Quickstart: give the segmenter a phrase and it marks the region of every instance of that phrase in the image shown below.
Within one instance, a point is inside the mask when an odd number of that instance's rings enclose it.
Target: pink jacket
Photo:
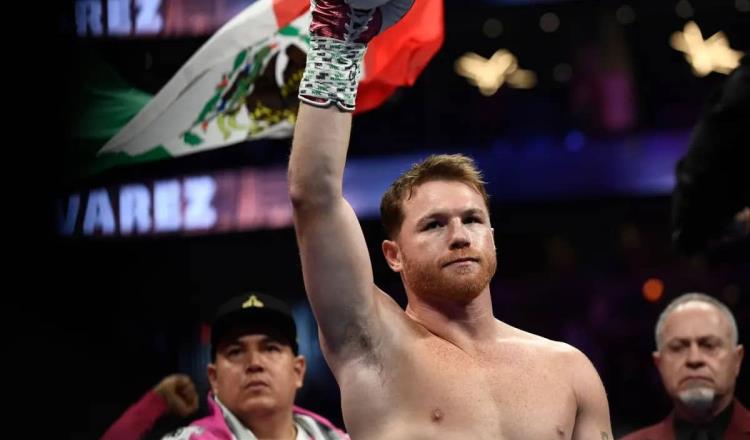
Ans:
[[[209,415],[194,422],[166,436],[163,440],[233,440],[254,439],[253,435],[247,429],[237,428],[236,418],[224,408],[209,394],[208,399]],[[137,440],[142,438],[153,426],[158,419],[167,413],[168,408],[166,403],[162,397],[151,390],[137,402],[128,409],[105,433],[100,440]],[[348,435],[334,426],[331,422],[319,415],[299,407],[295,406],[293,410],[294,421],[311,440],[349,440]]]

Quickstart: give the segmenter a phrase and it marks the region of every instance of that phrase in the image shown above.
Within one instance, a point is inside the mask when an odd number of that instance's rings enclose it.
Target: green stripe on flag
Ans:
[[[104,153],[97,157],[97,159],[92,165],[89,171],[93,174],[98,173],[116,166],[125,165],[165,159],[172,157],[168,151],[161,145],[138,155],[132,156],[124,152]]]

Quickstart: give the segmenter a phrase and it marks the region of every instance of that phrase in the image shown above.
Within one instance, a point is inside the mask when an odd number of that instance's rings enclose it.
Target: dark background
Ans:
[[[33,177],[24,180],[40,187],[26,203],[21,221],[28,230],[16,259],[33,268],[23,279],[18,295],[24,304],[19,316],[35,331],[18,355],[41,392],[33,395],[51,426],[63,427],[71,438],[97,438],[122,411],[167,374],[178,371],[190,373],[205,393],[205,346],[201,345],[201,328],[214,306],[233,294],[259,289],[296,303],[303,317],[305,297],[292,229],[205,236],[168,236],[131,239],[61,239],[54,235],[53,199],[70,188],[231,167],[279,165],[288,157],[289,141],[258,141],[168,161],[112,170],[91,178],[76,178],[69,172],[77,140],[70,134],[71,108],[81,104],[75,88],[92,54],[115,68],[131,85],[154,94],[208,36],[82,37],[73,34],[71,2],[60,2],[45,19],[52,31],[43,60],[29,54],[31,91],[30,109],[43,108],[50,122],[24,145],[44,153],[44,160],[27,159]],[[692,0],[693,17],[683,19],[675,12],[677,2],[631,1],[636,20],[627,25],[616,22],[615,11],[626,2],[584,1],[509,4],[458,0],[446,2],[446,43],[412,88],[400,90],[380,108],[355,118],[350,155],[359,158],[387,157],[408,152],[467,151],[480,155],[491,150],[498,140],[512,142],[515,148],[554,148],[563,141],[540,147],[527,139],[543,136],[561,141],[573,130],[597,141],[603,151],[579,153],[607,155],[606,144],[667,131],[690,132],[708,98],[726,77],[715,73],[701,79],[692,74],[682,55],[668,46],[669,35],[690,19],[697,20],[706,37],[722,29],[735,49],[750,49],[750,13],[738,11],[735,1]],[[607,389],[615,436],[662,419],[670,409],[651,359],[655,318],[670,298],[686,291],[703,291],[724,300],[735,312],[742,342],[750,337],[750,264],[743,249],[686,256],[676,253],[670,239],[670,194],[606,193],[569,194],[549,200],[523,199],[524,188],[507,188],[509,197],[493,200],[492,214],[499,254],[499,269],[492,286],[496,317],[514,326],[577,346],[592,359]],[[500,46],[512,50],[524,68],[536,71],[540,80],[533,90],[503,89],[488,99],[453,72],[453,61],[469,50],[488,57]],[[622,127],[608,127],[600,118],[608,99],[594,99],[596,79],[614,69],[632,80],[634,121]],[[298,402],[341,424],[338,393],[331,375],[321,363],[312,343],[302,349],[316,360]],[[388,270],[379,251],[383,234],[377,218],[361,221],[369,244],[377,283],[404,304],[400,280]],[[662,300],[651,304],[642,297],[643,283],[652,277],[664,281]],[[557,12],[561,25],[555,33],[543,33],[537,24],[541,13]],[[737,396],[749,404],[750,376],[746,362],[737,385]],[[494,39],[483,34],[482,26],[492,16],[502,21],[503,33]],[[568,63],[573,70],[569,81],[555,81],[553,71],[558,63]],[[558,173],[553,164],[537,172],[538,180]],[[156,431],[170,427],[169,420]]]

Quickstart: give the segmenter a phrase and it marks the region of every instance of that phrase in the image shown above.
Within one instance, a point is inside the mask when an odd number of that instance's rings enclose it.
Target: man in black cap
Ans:
[[[337,440],[348,439],[347,435],[324,418],[294,405],[297,390],[302,386],[306,366],[304,357],[299,355],[296,339],[296,325],[289,307],[277,298],[259,293],[250,293],[231,298],[219,307],[211,327],[211,361],[207,369],[211,390],[208,397],[209,416],[199,419],[165,437],[164,440],[214,440],[231,438],[238,440],[274,439],[283,440]],[[129,432],[121,438],[141,438],[142,432]]]

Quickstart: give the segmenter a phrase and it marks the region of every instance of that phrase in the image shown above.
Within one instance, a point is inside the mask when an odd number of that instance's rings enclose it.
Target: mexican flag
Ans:
[[[309,46],[308,26],[311,19],[308,0],[258,0],[229,21],[212,36],[178,71],[163,88],[98,151],[93,168],[94,173],[117,165],[169,158],[221,147],[252,139],[291,137],[298,105],[297,92]],[[370,43],[364,62],[364,76],[358,92],[357,113],[369,110],[383,103],[397,87],[411,85],[440,47],[443,40],[443,0],[416,0],[412,8],[402,20]]]

